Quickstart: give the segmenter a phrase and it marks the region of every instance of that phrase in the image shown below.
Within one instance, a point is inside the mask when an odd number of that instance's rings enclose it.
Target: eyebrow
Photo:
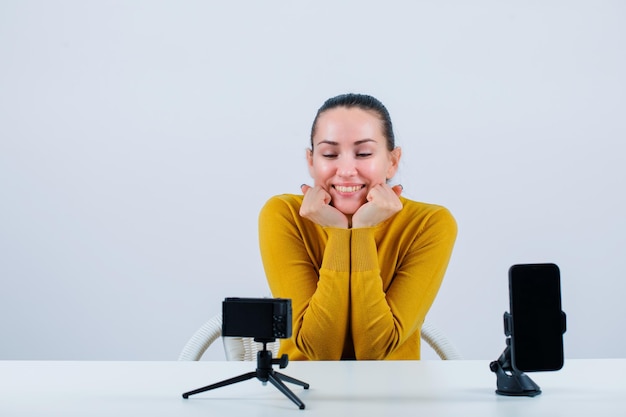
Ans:
[[[325,144],[333,146],[337,146],[340,144],[339,143],[334,141],[328,140],[322,140],[317,143],[317,145]],[[370,138],[365,138],[367,139],[362,139],[355,142],[354,141],[354,145],[360,145],[364,143],[371,142],[376,142],[375,140]]]

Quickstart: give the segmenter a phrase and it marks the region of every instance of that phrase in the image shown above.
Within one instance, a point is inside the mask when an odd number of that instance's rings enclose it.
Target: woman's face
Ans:
[[[313,151],[307,151],[309,171],[315,185],[323,188],[331,195],[331,204],[340,211],[350,217],[365,203],[370,189],[376,185],[383,184],[396,174],[401,153],[399,147],[390,152],[387,148],[387,140],[383,134],[382,123],[375,112],[354,108],[337,107],[323,112],[318,118],[313,139]]]

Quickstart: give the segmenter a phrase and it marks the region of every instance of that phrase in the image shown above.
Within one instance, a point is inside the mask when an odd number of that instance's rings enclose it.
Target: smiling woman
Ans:
[[[267,278],[274,297],[292,298],[293,318],[293,337],[281,344],[281,352],[296,360],[383,359],[420,359],[420,330],[425,317],[437,294],[450,258],[457,231],[455,220],[445,207],[412,201],[401,196],[402,186],[389,183],[397,171],[402,149],[395,146],[391,119],[384,105],[369,95],[345,94],[327,100],[317,113],[311,132],[311,147],[307,152],[307,164],[314,184],[301,186],[302,195],[286,194],[273,197],[263,207],[259,220],[260,249]]]

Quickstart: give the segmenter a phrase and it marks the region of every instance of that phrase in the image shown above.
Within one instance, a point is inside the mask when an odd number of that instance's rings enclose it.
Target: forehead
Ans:
[[[315,137],[316,141],[323,140],[338,142],[342,142],[346,140],[355,141],[366,139],[373,139],[377,141],[384,138],[382,123],[378,116],[375,112],[352,107],[353,108],[339,107],[324,111],[318,118],[316,125]]]

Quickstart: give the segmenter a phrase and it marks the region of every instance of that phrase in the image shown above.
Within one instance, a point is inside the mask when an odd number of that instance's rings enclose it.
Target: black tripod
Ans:
[[[293,401],[301,409],[305,409],[305,404],[282,382],[284,381],[299,385],[305,389],[309,389],[309,384],[280,373],[273,370],[272,365],[277,363],[280,369],[285,368],[288,364],[288,357],[285,353],[280,359],[272,359],[272,352],[267,349],[267,343],[274,341],[276,339],[259,339],[255,338],[254,340],[263,344],[263,349],[257,352],[257,370],[250,372],[231,378],[185,393],[181,396],[186,399],[191,395],[222,387],[257,377],[264,385],[269,381],[280,391]]]

